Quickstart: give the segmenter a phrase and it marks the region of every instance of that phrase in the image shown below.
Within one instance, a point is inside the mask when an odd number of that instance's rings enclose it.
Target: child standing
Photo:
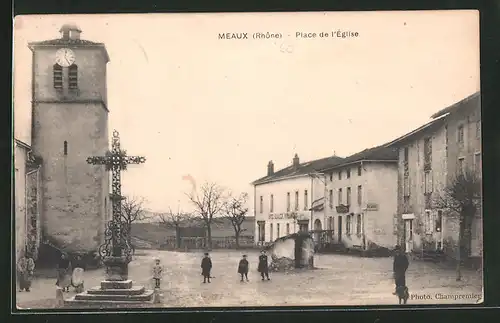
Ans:
[[[206,283],[208,279],[208,283],[210,283],[210,274],[212,267],[212,263],[208,253],[205,253],[201,263],[202,272],[203,278],[204,278],[203,283]]]
[[[238,268],[238,272],[241,276],[241,282],[243,282],[244,278],[245,276],[245,278],[248,283],[248,274],[249,264],[247,259],[247,255],[243,255],[241,260],[239,262]]]
[[[155,264],[153,267],[153,278],[155,282],[155,289],[159,289],[160,288],[160,284],[162,277],[163,272],[163,268],[160,264],[160,260],[159,258],[155,258]]]

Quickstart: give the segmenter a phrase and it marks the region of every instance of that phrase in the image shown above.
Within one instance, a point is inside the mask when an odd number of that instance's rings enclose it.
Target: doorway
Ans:
[[[258,242],[262,244],[265,240],[265,221],[257,221],[258,227]]]
[[[443,235],[442,231],[443,227],[443,215],[441,210],[438,210],[437,215],[436,224],[435,222],[436,242],[436,250],[438,251],[442,251],[443,247]]]
[[[317,245],[318,244],[320,243],[321,232],[322,230],[322,225],[320,220],[318,219],[317,218],[314,222],[314,231],[315,231],[314,235],[314,239]]]
[[[406,253],[412,252],[413,248],[413,219],[405,219],[404,222],[404,249]]]
[[[342,216],[338,216],[338,226],[337,224],[338,230],[338,242],[340,243],[342,240]]]
[[[299,226],[299,230],[300,232],[304,232],[304,233],[309,231],[309,220],[304,220],[306,221],[300,220],[302,221],[298,221]]]

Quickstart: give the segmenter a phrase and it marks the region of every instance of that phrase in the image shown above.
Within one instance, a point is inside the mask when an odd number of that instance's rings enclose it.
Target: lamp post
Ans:
[[[309,177],[310,175],[312,184],[311,185],[313,189],[314,185],[314,181],[312,180],[316,179],[320,180],[324,185],[324,190],[323,197],[324,202],[323,212],[324,214],[323,219],[323,223],[325,227],[326,225],[326,199],[327,201],[326,194],[326,188],[327,184],[326,179],[326,175],[317,171],[312,172],[308,174]],[[311,230],[315,230],[313,220],[314,208],[312,204],[315,200],[314,199],[313,191],[312,193],[311,214]],[[318,235],[320,234],[319,232]]]

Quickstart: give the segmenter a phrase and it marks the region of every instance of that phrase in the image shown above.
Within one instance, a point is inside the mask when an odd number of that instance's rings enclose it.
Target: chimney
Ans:
[[[274,174],[274,164],[272,160],[270,161],[269,162],[267,166],[267,176],[270,176]]]
[[[293,164],[294,168],[297,168],[299,166],[300,162],[299,158],[297,154],[296,153],[293,159]]]

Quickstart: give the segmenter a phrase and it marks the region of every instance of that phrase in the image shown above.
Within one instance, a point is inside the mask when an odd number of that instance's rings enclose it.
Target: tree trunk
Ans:
[[[176,249],[180,249],[181,247],[181,242],[180,231],[180,227],[178,226],[175,227],[176,245]]]
[[[462,279],[461,270],[461,266],[463,255],[463,249],[464,231],[464,227],[465,225],[463,216],[460,216],[459,221],[459,233],[457,245],[457,257],[456,262],[457,260],[456,267],[456,281],[460,281]]]
[[[463,241],[464,241],[463,248],[463,254],[464,252],[462,259],[466,260],[467,258],[468,260],[471,254],[471,248],[472,230],[472,226],[473,216],[475,215],[467,215],[464,222],[464,226]]]
[[[240,235],[240,232],[235,232],[235,239],[236,245],[236,249],[240,249],[239,239]]]
[[[212,241],[211,228],[211,224],[209,223],[207,223],[206,229],[207,229],[206,233],[207,241],[207,246],[206,246],[209,251],[211,251],[212,247]]]

